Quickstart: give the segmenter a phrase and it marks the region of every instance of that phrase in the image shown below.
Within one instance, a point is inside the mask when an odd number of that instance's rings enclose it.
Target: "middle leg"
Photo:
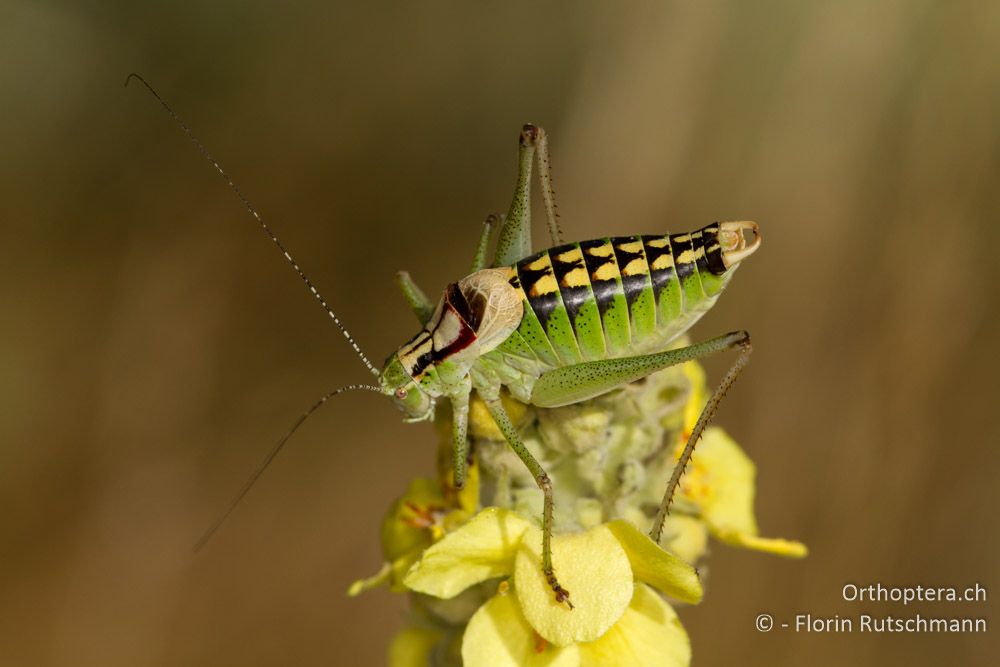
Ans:
[[[555,575],[552,560],[551,540],[553,531],[553,497],[551,480],[546,472],[521,440],[514,426],[506,412],[499,397],[492,399],[484,399],[489,412],[510,446],[529,470],[543,493],[544,501],[543,509],[542,562],[543,573],[554,593],[557,602],[566,602],[571,610],[570,593],[560,585]]]

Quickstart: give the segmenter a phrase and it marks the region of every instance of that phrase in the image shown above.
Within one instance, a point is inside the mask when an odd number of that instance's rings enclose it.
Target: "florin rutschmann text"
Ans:
[[[864,584],[846,583],[841,590],[842,601],[854,604],[863,603],[866,607],[863,612],[855,614],[820,614],[808,612],[790,614],[784,618],[776,618],[769,613],[758,614],[754,625],[759,632],[768,632],[776,628],[791,630],[797,633],[966,633],[985,633],[988,629],[987,617],[981,615],[942,613],[938,606],[933,614],[926,611],[902,614],[875,613],[871,607],[884,603],[908,605],[919,603],[965,603],[982,604],[987,602],[987,589],[978,583],[967,586],[885,586],[880,583]]]

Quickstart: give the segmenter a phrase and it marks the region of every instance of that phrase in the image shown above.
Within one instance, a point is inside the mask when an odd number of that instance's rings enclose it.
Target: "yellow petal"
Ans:
[[[403,583],[403,579],[411,567],[422,555],[424,549],[416,549],[402,555],[390,563],[384,563],[380,570],[373,576],[355,581],[349,588],[347,593],[350,598],[373,589],[386,585],[394,592],[403,592],[407,590]]]
[[[703,593],[701,582],[694,568],[679,557],[659,547],[652,539],[629,522],[622,520],[617,520],[606,525],[624,548],[631,565],[632,572],[637,580],[645,582],[682,601],[696,603],[701,600]]]
[[[696,362],[692,361],[682,365],[683,372],[691,384],[691,393],[684,407],[684,430],[690,434],[694,427],[708,398],[708,392],[706,384],[706,374],[702,366]]]
[[[575,645],[559,648],[540,639],[524,617],[513,594],[498,595],[492,598],[477,611],[470,620],[463,639],[462,648],[463,663],[465,667],[576,667],[579,663],[578,649]]]
[[[808,548],[803,543],[779,538],[767,538],[735,532],[720,532],[716,534],[720,540],[728,544],[791,558],[805,558],[808,554]]]
[[[706,430],[696,450],[692,476],[701,475],[694,485],[701,491],[691,498],[699,505],[703,517],[714,531],[733,531],[754,535],[758,532],[753,512],[756,470],[753,463],[731,437],[718,427],[713,427]]]
[[[465,487],[457,492],[457,501],[460,508],[465,511],[471,513],[475,512],[479,506],[480,492],[480,472],[479,467],[475,462],[467,467]]]
[[[430,664],[431,652],[443,635],[442,631],[436,629],[415,627],[408,627],[396,634],[389,645],[387,662],[390,667],[425,667]]]
[[[438,482],[427,478],[415,478],[411,482],[405,494],[394,502],[382,523],[381,542],[386,560],[392,561],[407,552],[428,546],[432,541],[430,533],[426,528],[420,526],[421,517],[416,512],[426,510],[443,511],[445,504]]]
[[[707,552],[708,542],[708,530],[704,522],[694,517],[679,515],[667,516],[664,524],[663,535],[660,542],[663,547],[691,564],[695,564]]]
[[[593,642],[579,645],[581,667],[653,667],[686,667],[690,664],[691,652],[689,639],[675,612],[659,595],[644,585],[638,585],[629,607],[618,623],[599,639]]]
[[[696,454],[698,469],[704,471],[701,483],[703,491],[696,500],[701,508],[702,515],[714,536],[728,544],[794,558],[806,557],[808,550],[804,544],[783,539],[759,537],[759,531],[753,512],[755,489],[755,466],[738,445],[720,428],[708,428]]]
[[[554,569],[560,585],[570,593],[571,610],[567,604],[557,602],[553,591],[541,570],[541,531],[534,530],[523,540],[515,561],[514,586],[523,614],[533,628],[543,637],[557,646],[565,646],[574,642],[591,641],[605,633],[623,614],[632,596],[633,578],[627,555],[617,539],[605,525],[586,532],[554,536],[552,544]]]
[[[394,592],[406,592],[406,587],[403,583],[404,578],[415,562],[419,560],[423,553],[423,550],[416,550],[404,554],[391,563],[391,575],[389,579],[390,590]]]
[[[474,517],[466,524],[427,549],[405,576],[403,584],[412,590],[443,598],[450,598],[472,585],[491,578],[510,575],[513,571],[516,549],[526,531],[533,528],[528,521],[511,512],[497,508],[488,508]]]
[[[384,563],[380,570],[373,576],[355,581],[349,588],[347,594],[350,597],[355,597],[361,593],[381,586],[389,582],[392,574],[392,565],[389,563]]]

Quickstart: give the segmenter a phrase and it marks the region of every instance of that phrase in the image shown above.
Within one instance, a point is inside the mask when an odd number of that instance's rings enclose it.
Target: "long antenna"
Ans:
[[[377,378],[380,374],[370,361],[320,293],[288,251],[226,172],[221,167],[212,155],[181,118],[143,77],[135,73],[130,73],[126,79],[125,86],[127,87],[133,78],[139,81],[153,96],[173,119],[197,148],[204,158],[208,160],[242,202],[245,207],[257,221],[266,235],[278,248],[306,286],[340,330],[361,360]]]
[[[304,412],[298,418],[286,433],[279,439],[275,445],[254,471],[226,508],[198,540],[193,549],[196,553],[206,544],[231,514],[283,448],[286,443],[304,421],[331,398],[345,392],[355,390],[367,390],[382,394],[380,388],[372,385],[354,384],[333,391],[326,394]]]

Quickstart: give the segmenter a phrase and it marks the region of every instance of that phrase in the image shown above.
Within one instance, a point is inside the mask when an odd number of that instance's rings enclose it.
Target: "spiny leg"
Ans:
[[[510,265],[531,254],[531,223],[530,190],[533,161],[537,142],[537,128],[532,125],[524,125],[520,135],[518,161],[518,176],[513,199],[498,238],[493,266],[501,266]]]
[[[538,170],[542,196],[546,212],[548,225],[553,247],[563,244],[561,229],[559,225],[557,208],[554,199],[547,134],[542,127],[537,127],[537,137]]]
[[[738,347],[739,351],[737,359],[707,401],[690,435],[669,481],[651,530],[650,537],[654,542],[659,543],[664,523],[676,490],[690,460],[696,445],[725,395],[749,360],[752,350],[749,334],[744,331],[729,335],[736,336],[729,347]]]
[[[466,476],[466,466],[469,449],[467,434],[470,396],[472,388],[471,381],[467,376],[461,390],[451,395],[453,426],[452,430],[453,438],[453,462],[454,484],[456,490],[464,489]]]
[[[531,403],[540,407],[552,408],[576,403],[596,397],[625,384],[639,380],[655,372],[674,365],[696,359],[740,345],[743,340],[749,340],[748,334],[743,331],[730,333],[685,347],[644,355],[590,361],[554,369],[543,374],[534,385],[531,397]]]
[[[744,331],[737,331],[689,346],[647,355],[592,361],[555,369],[543,374],[533,387],[531,403],[543,407],[558,407],[590,399],[612,390],[626,383],[638,380],[662,369],[736,347],[740,349],[738,357],[706,404],[690,436],[666,489],[664,497],[650,533],[651,538],[658,543],[672,498],[698,441],[726,392],[748,362],[752,349],[749,334]]]
[[[544,498],[543,513],[542,563],[543,573],[555,594],[556,602],[566,602],[572,610],[573,606],[569,599],[570,593],[559,584],[552,567],[551,541],[553,529],[553,502],[552,485],[549,476],[523,443],[505,410],[499,398],[483,398],[492,417],[509,444],[531,473],[543,493]]]
[[[426,324],[433,313],[434,306],[430,301],[425,294],[413,280],[407,271],[398,271],[395,277],[396,282],[408,304],[422,325]]]
[[[475,273],[487,267],[487,259],[486,259],[491,232],[500,221],[500,216],[491,213],[485,220],[483,224],[483,228],[476,248],[470,273]]]

